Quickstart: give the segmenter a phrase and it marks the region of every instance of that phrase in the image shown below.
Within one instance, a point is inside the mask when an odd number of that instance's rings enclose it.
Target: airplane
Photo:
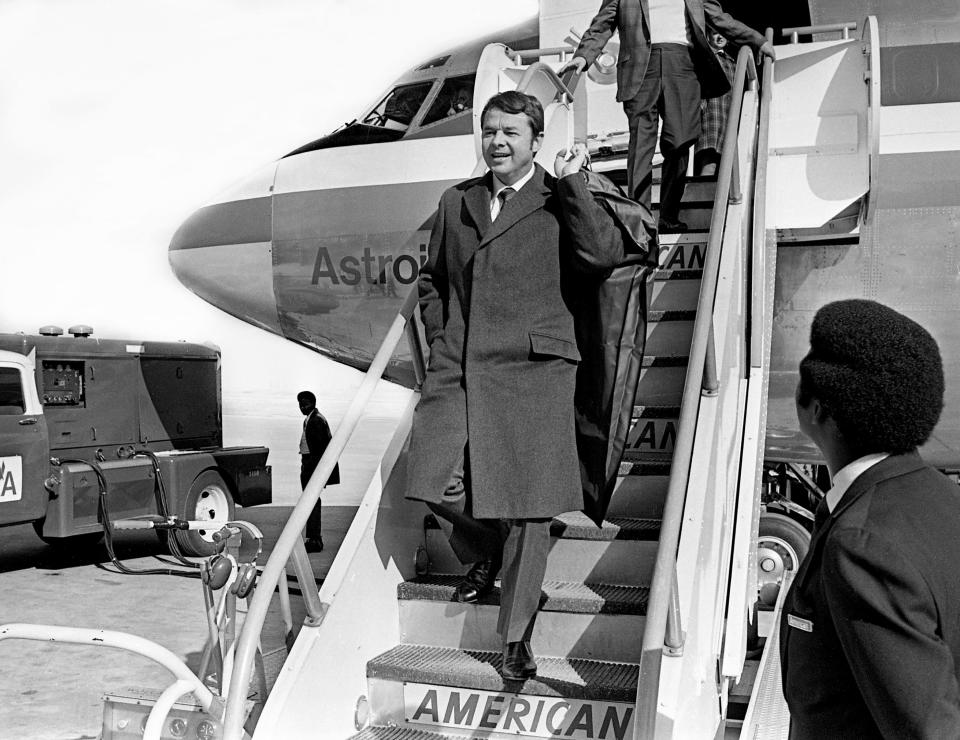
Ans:
[[[693,233],[660,238],[660,267],[653,282],[645,364],[614,517],[647,516],[663,523],[651,579],[678,600],[647,645],[652,615],[667,613],[652,586],[642,643],[602,626],[579,634],[561,649],[556,635],[534,636],[569,659],[608,659],[641,665],[622,703],[604,696],[591,706],[565,701],[565,735],[623,737],[636,722],[636,736],[698,737],[714,737],[734,702],[730,690],[742,673],[748,644],[744,625],[756,596],[743,564],[751,557],[760,583],[775,584],[800,562],[812,495],[824,487],[820,455],[798,431],[793,403],[797,364],[807,349],[810,320],[819,305],[839,298],[866,297],[886,303],[925,324],[940,344],[948,384],[941,421],[921,454],[949,474],[960,472],[960,338],[957,334],[960,201],[960,9],[953,0],[798,0],[763,18],[764,10],[727,7],[760,27],[802,26],[783,44],[764,92],[775,91],[758,109],[750,88],[743,95],[746,151],[733,152],[750,191],[767,188],[745,216],[735,196],[714,206],[713,183],[692,179],[687,192]],[[350,123],[265,167],[193,214],[174,235],[168,253],[174,272],[188,288],[228,313],[357,368],[367,369],[417,277],[440,192],[478,172],[477,115],[492,90],[519,84],[541,58],[557,70],[596,10],[596,0],[542,0],[536,20],[435,56],[404,74]],[[322,718],[338,727],[399,723],[484,729],[487,712],[472,725],[477,702],[509,701],[508,719],[538,722],[561,707],[544,694],[517,700],[470,673],[451,689],[433,674],[417,673],[409,642],[436,645],[442,656],[481,662],[488,640],[481,612],[431,611],[425,585],[441,593],[444,581],[430,581],[430,568],[453,568],[429,526],[404,510],[396,476],[378,486],[353,528],[349,557],[319,592],[327,612],[319,625],[305,628],[292,654],[299,674],[332,698],[330,708],[307,708],[302,681],[281,677],[260,720],[266,733],[290,734]],[[583,138],[591,149],[594,168],[623,183],[624,117],[612,94],[618,45],[614,38],[575,91],[563,135]],[[678,290],[691,273],[723,270],[733,286],[716,284],[712,318],[721,390],[669,380],[681,344],[698,347],[701,303],[693,313]],[[576,580],[646,577],[640,548],[630,556],[631,567],[611,577],[612,548],[593,558],[584,533],[573,556],[565,549],[578,524],[565,520],[555,536],[556,568],[580,569]],[[387,363],[386,378],[415,388],[415,350],[401,350]],[[762,254],[761,267],[741,283],[734,268],[743,244]],[[760,145],[749,109],[769,115],[769,139]],[[359,611],[391,615],[365,631],[354,624]],[[770,306],[744,315],[750,283]],[[701,462],[677,473],[673,453],[683,448]],[[663,496],[641,512],[630,501],[656,490]],[[718,267],[712,251],[728,241],[735,247]],[[768,516],[766,534],[751,511],[761,501]],[[713,476],[725,477],[747,496],[741,500]],[[763,464],[762,483],[755,485],[752,453]],[[666,522],[683,512],[683,531],[668,530]],[[675,614],[688,615],[682,629],[669,630]],[[758,219],[759,236],[747,237],[749,218]],[[405,633],[393,635],[397,599],[400,619]],[[403,427],[392,460],[402,461]],[[404,561],[399,541],[417,555]],[[613,648],[602,637],[617,634]]]

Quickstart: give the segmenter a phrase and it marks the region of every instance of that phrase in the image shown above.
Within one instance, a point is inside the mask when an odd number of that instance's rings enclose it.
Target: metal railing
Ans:
[[[856,30],[858,25],[856,22],[844,22],[842,23],[826,24],[807,26],[786,28],[782,29],[781,33],[784,38],[789,38],[791,44],[795,44],[799,43],[799,35],[808,35],[839,32],[842,39],[850,39],[850,31]]]
[[[10,623],[0,627],[0,640],[19,639],[70,644],[100,648],[107,648],[128,651],[154,661],[168,670],[176,679],[163,693],[150,713],[144,732],[145,738],[160,737],[161,723],[175,700],[188,693],[193,695],[203,710],[218,718],[222,712],[221,700],[170,650],[144,638],[126,633],[116,631],[48,625]],[[241,726],[239,737],[243,734]]]
[[[660,676],[663,654],[678,655],[682,653],[684,638],[681,620],[676,568],[681,526],[692,457],[700,395],[715,396],[719,388],[715,352],[713,310],[716,297],[727,205],[742,200],[739,166],[739,127],[745,90],[757,87],[757,69],[751,50],[743,46],[738,56],[732,97],[720,163],[696,319],[691,345],[668,489],[663,512],[659,542],[649,594],[642,645],[636,707],[635,737],[646,739],[655,736]]]
[[[235,649],[234,668],[226,698],[226,710],[224,716],[224,737],[229,740],[242,737],[245,703],[259,638],[274,591],[292,555],[303,595],[310,593],[319,605],[319,598],[301,537],[301,533],[333,469],[354,432],[367,405],[401,338],[406,334],[413,354],[417,385],[422,384],[425,365],[418,333],[413,318],[418,299],[418,292],[414,286],[408,295],[369,367],[351,404],[279,537],[259,579],[259,583],[252,599]],[[308,616],[307,624],[318,625],[326,608],[320,603],[319,613]],[[306,560],[307,580],[300,573]]]

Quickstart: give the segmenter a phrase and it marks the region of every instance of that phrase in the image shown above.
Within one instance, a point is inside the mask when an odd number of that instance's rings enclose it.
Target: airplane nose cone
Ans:
[[[213,305],[241,319],[279,333],[279,326],[273,280],[271,208],[271,197],[266,187],[262,189],[265,194],[214,203],[198,210],[181,225],[172,238],[168,252],[169,261],[176,276],[186,287]]]

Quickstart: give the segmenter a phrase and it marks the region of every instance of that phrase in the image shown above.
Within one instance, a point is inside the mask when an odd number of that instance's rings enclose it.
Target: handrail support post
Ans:
[[[734,147],[734,155],[732,165],[732,171],[730,187],[728,199],[728,204],[740,204],[743,200],[739,162],[739,148],[738,143]]]
[[[683,655],[685,641],[685,634],[682,629],[677,575],[674,569],[669,605],[663,650],[664,655],[676,657]]]

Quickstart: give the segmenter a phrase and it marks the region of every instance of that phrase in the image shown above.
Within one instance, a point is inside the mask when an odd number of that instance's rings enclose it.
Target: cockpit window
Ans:
[[[432,80],[424,82],[400,86],[392,90],[361,122],[366,125],[393,129],[402,131],[407,129],[425,100],[433,84]]]
[[[473,103],[474,83],[475,75],[467,75],[448,79],[444,83],[433,104],[422,121],[422,125],[428,125],[471,110]]]
[[[426,62],[416,67],[416,71],[421,71],[440,67],[446,64],[450,57],[449,53],[448,55],[437,57]]]

